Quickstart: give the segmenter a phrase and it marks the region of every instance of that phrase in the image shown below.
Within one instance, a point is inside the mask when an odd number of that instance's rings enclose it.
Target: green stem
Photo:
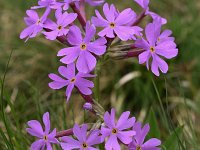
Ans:
[[[169,126],[168,119],[167,121],[167,116],[165,111],[164,106],[162,102],[161,98],[156,85],[152,77],[152,82],[157,95],[159,102],[160,107],[162,112],[164,121],[168,129],[170,129]]]
[[[100,98],[100,75],[101,63],[101,59],[99,59],[96,66],[95,71],[95,73],[96,77],[94,82],[95,86],[94,91],[95,100],[98,102]]]

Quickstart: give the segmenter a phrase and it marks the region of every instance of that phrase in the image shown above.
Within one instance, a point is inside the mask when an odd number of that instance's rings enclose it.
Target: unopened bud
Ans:
[[[92,110],[93,108],[92,109],[92,104],[87,102],[83,105],[83,108],[86,110]]]

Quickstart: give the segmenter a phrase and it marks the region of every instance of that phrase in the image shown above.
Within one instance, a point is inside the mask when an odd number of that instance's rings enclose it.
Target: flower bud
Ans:
[[[83,108],[86,110],[92,110],[92,104],[87,102],[83,105]]]

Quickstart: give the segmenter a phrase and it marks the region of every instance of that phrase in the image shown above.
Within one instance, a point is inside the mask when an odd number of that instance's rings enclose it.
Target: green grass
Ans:
[[[150,135],[161,138],[163,143],[162,148],[167,150],[186,149],[194,150],[199,149],[200,130],[199,129],[200,124],[199,120],[200,114],[200,53],[199,51],[200,47],[200,30],[199,32],[200,20],[199,16],[200,8],[200,3],[194,0],[181,0],[177,1],[169,0],[163,0],[161,1],[151,0],[151,9],[160,14],[168,19],[168,24],[164,27],[172,29],[179,49],[179,56],[173,60],[169,60],[169,73],[158,78],[154,76],[143,66],[139,65],[136,59],[121,60],[117,61],[109,60],[101,66],[100,89],[100,95],[96,94],[96,98],[100,96],[99,103],[103,105],[105,109],[116,108],[119,114],[125,110],[129,110],[141,121],[150,123],[151,127]],[[16,0],[14,4],[12,0],[0,1],[1,8],[0,25],[0,74],[1,78],[0,117],[0,149],[18,150],[27,149],[35,139],[27,134],[25,130],[27,121],[34,119],[41,120],[42,114],[47,111],[51,113],[52,128],[55,127],[59,130],[67,129],[72,127],[74,122],[79,123],[95,121],[90,114],[84,113],[81,109],[84,102],[80,96],[74,92],[69,103],[66,103],[64,94],[65,90],[54,91],[48,88],[48,74],[56,71],[60,64],[56,55],[57,51],[64,47],[60,43],[47,41],[41,36],[30,40],[26,43],[19,39],[19,34],[24,27],[23,18],[25,14],[25,10],[36,4],[36,0],[32,1]],[[118,81],[130,72],[138,76],[133,78],[123,85],[118,86]],[[130,6],[130,1],[127,0],[123,2],[116,2],[120,9]],[[137,4],[131,3],[135,9]],[[90,15],[95,12],[91,8]],[[117,0],[111,0],[108,2],[114,2]],[[141,10],[137,9],[138,13]]]

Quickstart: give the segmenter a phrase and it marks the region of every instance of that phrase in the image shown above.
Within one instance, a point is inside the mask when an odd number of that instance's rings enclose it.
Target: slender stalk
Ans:
[[[86,18],[85,5],[85,0],[81,0],[80,3],[80,8],[79,8],[82,15],[85,20],[88,20]]]
[[[95,100],[98,102],[100,98],[100,75],[101,63],[101,59],[99,59],[97,63],[97,65],[95,69],[95,73],[96,77],[94,82],[95,84],[94,94],[95,96]]]
[[[7,121],[6,116],[4,110],[4,89],[5,83],[6,73],[7,73],[11,58],[13,51],[14,50],[12,50],[9,56],[8,62],[7,62],[5,71],[3,75],[2,79],[0,78],[1,83],[0,84],[1,88],[0,91],[0,95],[1,105],[0,103],[1,107],[1,113],[2,119],[6,129],[9,141],[10,142],[9,145],[6,145],[10,148],[8,149],[14,150],[12,139],[12,133],[8,124],[9,124]],[[8,143],[7,137],[6,140]]]
[[[139,24],[146,15],[145,16],[146,10],[144,9],[137,17],[135,21],[132,25],[133,26],[135,26]]]
[[[169,129],[169,123],[167,119],[167,116],[165,111],[164,106],[163,104],[160,96],[156,85],[152,77],[152,82],[157,95],[160,107],[163,114],[163,119],[165,122],[168,129]]]
[[[128,51],[125,57],[125,58],[134,57],[138,57],[140,53],[141,55],[141,53],[145,51],[143,50],[131,50],[129,51]]]
[[[75,13],[77,13],[78,16],[77,17],[79,21],[82,26],[82,27],[85,31],[86,21],[84,17],[81,13],[79,9],[78,9],[74,3],[71,3],[70,6]]]
[[[73,129],[67,129],[69,130],[65,130],[58,132],[57,133],[55,137],[58,138],[60,137],[73,135]]]

